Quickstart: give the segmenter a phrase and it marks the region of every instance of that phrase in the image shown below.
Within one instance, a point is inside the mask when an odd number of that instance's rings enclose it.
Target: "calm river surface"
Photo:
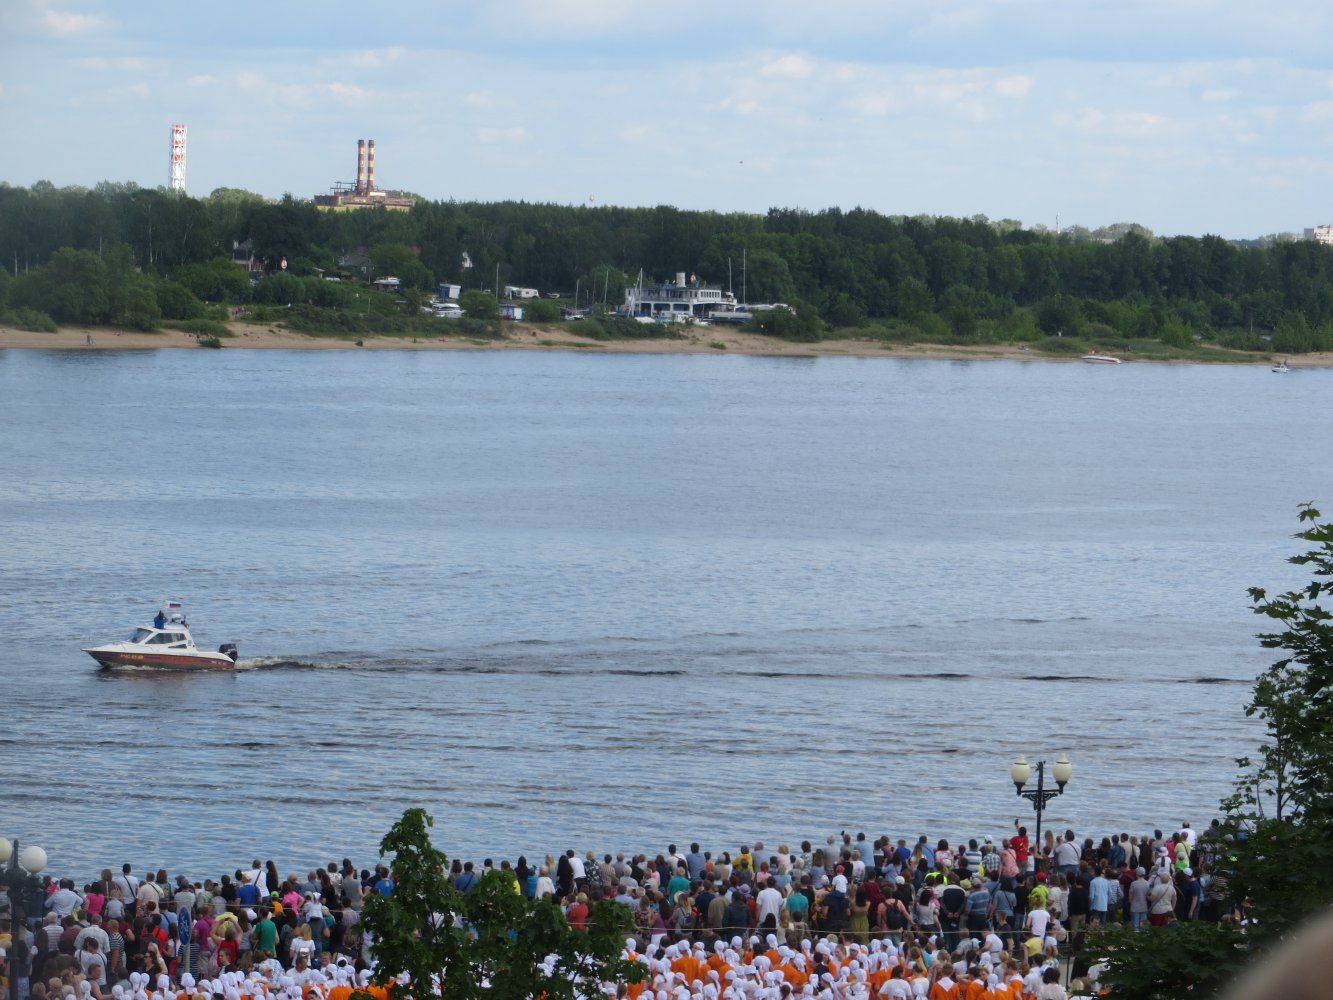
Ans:
[[[54,871],[87,877],[106,863],[215,875],[259,854],[286,870],[349,855],[363,865],[405,804],[429,807],[440,846],[463,857],[541,855],[568,847],[649,850],[694,837],[714,849],[847,830],[938,837],[1004,832],[1015,816],[1033,819],[1007,778],[1013,756],[1071,755],[1076,774],[1046,820],[1090,835],[1210,819],[1258,729],[1242,715],[1251,679],[1273,656],[1255,643],[1245,587],[1295,584],[1296,503],[1314,499],[1333,512],[1333,467],[1322,455],[1333,435],[1333,372],[1234,367],[493,352],[288,352],[281,351],[0,352],[0,718],[0,833],[44,845]],[[239,643],[243,669],[215,676],[100,675],[81,647],[124,636],[166,597],[183,598],[200,644]]]

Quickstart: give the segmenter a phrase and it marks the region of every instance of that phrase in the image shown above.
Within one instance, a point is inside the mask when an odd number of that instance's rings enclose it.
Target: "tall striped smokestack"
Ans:
[[[358,139],[358,157],[355,192],[358,194],[364,194],[365,176],[365,139]]]
[[[367,161],[367,188],[366,193],[369,194],[375,190],[374,172],[375,152],[375,139],[368,140]]]

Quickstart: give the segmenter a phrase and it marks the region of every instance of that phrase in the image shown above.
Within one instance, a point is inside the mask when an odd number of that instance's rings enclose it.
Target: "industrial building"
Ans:
[[[358,139],[356,182],[336,182],[331,192],[315,196],[314,203],[318,209],[330,211],[348,211],[366,208],[381,207],[391,211],[409,211],[415,204],[415,198],[392,194],[378,189],[375,184],[375,139]]]

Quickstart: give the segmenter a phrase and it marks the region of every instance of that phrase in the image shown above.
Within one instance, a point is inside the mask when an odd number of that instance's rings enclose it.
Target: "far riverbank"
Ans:
[[[272,324],[231,323],[232,336],[221,341],[225,349],[340,350],[558,350],[626,354],[728,354],[806,357],[833,356],[920,358],[955,360],[1027,360],[1077,362],[1079,358],[1048,355],[1021,344],[948,345],[934,344],[906,344],[865,339],[828,339],[813,343],[796,343],[725,327],[693,329],[678,338],[602,341],[578,335],[576,323],[555,327],[518,323],[505,325],[506,336],[493,340],[462,336],[416,337],[399,335],[356,338],[297,333]],[[164,348],[202,349],[193,333],[167,329],[147,332],[110,327],[62,327],[56,333],[26,331],[0,325],[0,349],[142,350]],[[1333,352],[1305,354],[1287,361],[1293,367],[1333,367]],[[1235,358],[1207,363],[1270,365],[1273,357],[1236,354]],[[1152,359],[1123,354],[1125,362],[1202,363],[1195,359]]]

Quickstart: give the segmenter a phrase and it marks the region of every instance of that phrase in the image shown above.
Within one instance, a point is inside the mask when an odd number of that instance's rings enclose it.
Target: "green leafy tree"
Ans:
[[[136,265],[131,247],[123,243],[114,243],[109,246],[103,255],[108,279],[108,313],[110,322],[142,330],[154,330],[162,316],[155,292],[156,282],[154,278],[141,272]]]
[[[1159,337],[1165,344],[1178,348],[1186,348],[1193,345],[1193,331],[1189,326],[1176,319],[1171,319],[1159,330]]]
[[[616,308],[625,300],[625,291],[628,283],[622,269],[610,265],[601,265],[592,268],[581,280],[582,293],[589,295],[588,301],[599,304],[604,304],[610,309]]]
[[[1231,982],[1245,958],[1239,933],[1234,926],[1195,921],[1162,928],[1148,927],[1137,931],[1124,925],[1109,925],[1094,931],[1086,945],[1088,954],[1105,965],[1097,983],[1109,989],[1108,996],[1120,1000],[1178,1000],[1184,997],[1209,998]]]
[[[916,320],[932,312],[934,308],[934,297],[923,281],[908,276],[899,282],[896,289],[896,315],[904,320]]]
[[[775,251],[761,250],[747,255],[745,266],[745,295],[751,302],[764,303],[790,302],[795,296],[795,288],[787,261]]]
[[[181,283],[170,281],[163,281],[156,284],[155,293],[158,305],[163,317],[170,319],[185,320],[199,318],[204,314],[205,308],[203,302]]]
[[[250,282],[244,270],[228,258],[221,256],[184,266],[176,270],[175,279],[199,299],[208,302],[247,302],[250,297]]]
[[[1237,761],[1241,771],[1234,795],[1223,804],[1227,811],[1253,828],[1248,837],[1236,840],[1231,848],[1232,879],[1237,897],[1251,900],[1247,908],[1255,923],[1254,935],[1260,943],[1271,941],[1308,916],[1333,904],[1333,613],[1320,600],[1333,592],[1333,524],[1321,522],[1319,511],[1307,503],[1300,508],[1299,520],[1307,526],[1295,536],[1313,546],[1288,561],[1311,569],[1313,580],[1302,588],[1272,595],[1259,586],[1249,589],[1254,611],[1282,625],[1280,631],[1259,634],[1261,645],[1287,653],[1259,676],[1246,713],[1261,718],[1266,733],[1255,760],[1245,756]]]
[[[1309,525],[1295,536],[1315,546],[1289,559],[1292,564],[1312,567],[1315,579],[1303,588],[1271,596],[1261,587],[1250,588],[1254,612],[1283,624],[1282,631],[1259,634],[1262,646],[1289,652],[1260,676],[1246,714],[1261,717],[1267,735],[1257,762],[1241,761],[1242,768],[1257,767],[1258,782],[1243,782],[1241,803],[1263,816],[1266,801],[1275,820],[1300,820],[1307,812],[1321,819],[1333,817],[1333,745],[1327,738],[1333,734],[1333,704],[1328,693],[1333,680],[1333,613],[1323,607],[1319,598],[1333,590],[1333,525],[1319,522],[1320,512],[1308,503],[1300,508],[1299,519]]]
[[[434,287],[434,277],[421,261],[411,247],[404,244],[390,243],[382,243],[373,247],[369,253],[376,277],[395,276],[399,278],[405,288],[413,288],[429,292]]]
[[[492,295],[478,290],[468,290],[460,294],[458,302],[467,317],[478,320],[490,320],[499,319],[500,315],[498,303]]]
[[[1308,322],[1304,314],[1296,311],[1285,312],[1273,331],[1271,345],[1273,350],[1283,353],[1302,353],[1311,351],[1314,347],[1314,338]]]
[[[532,1000],[602,1000],[601,981],[636,982],[646,974],[645,966],[619,957],[632,919],[627,908],[607,900],[593,901],[585,931],[571,929],[559,907],[551,899],[531,900],[520,893],[512,873],[502,870],[488,872],[467,894],[456,891],[448,879],[448,858],[430,843],[431,817],[421,808],[408,809],[381,842],[381,856],[392,856],[393,894],[369,896],[360,923],[373,942],[377,982],[388,986],[393,1000]]]
[[[32,300],[15,304],[30,306],[48,314],[58,322],[75,323],[104,323],[110,316],[110,280],[105,262],[91,251],[62,248],[55,253],[50,262],[39,271],[32,282],[19,285]]]
[[[535,323],[547,323],[560,321],[560,307],[555,301],[538,299],[525,304],[525,319]]]
[[[154,330],[163,316],[155,294],[155,285],[151,278],[136,274],[126,278],[114,291],[114,310],[111,317],[112,322],[141,330]]]
[[[1067,295],[1055,295],[1043,299],[1036,305],[1035,318],[1038,326],[1049,335],[1076,336],[1081,328],[1083,319],[1077,300]]]
[[[756,312],[748,328],[764,334],[795,342],[818,342],[822,336],[824,325],[814,308],[807,303],[797,301],[791,304],[791,308],[780,308]]]

